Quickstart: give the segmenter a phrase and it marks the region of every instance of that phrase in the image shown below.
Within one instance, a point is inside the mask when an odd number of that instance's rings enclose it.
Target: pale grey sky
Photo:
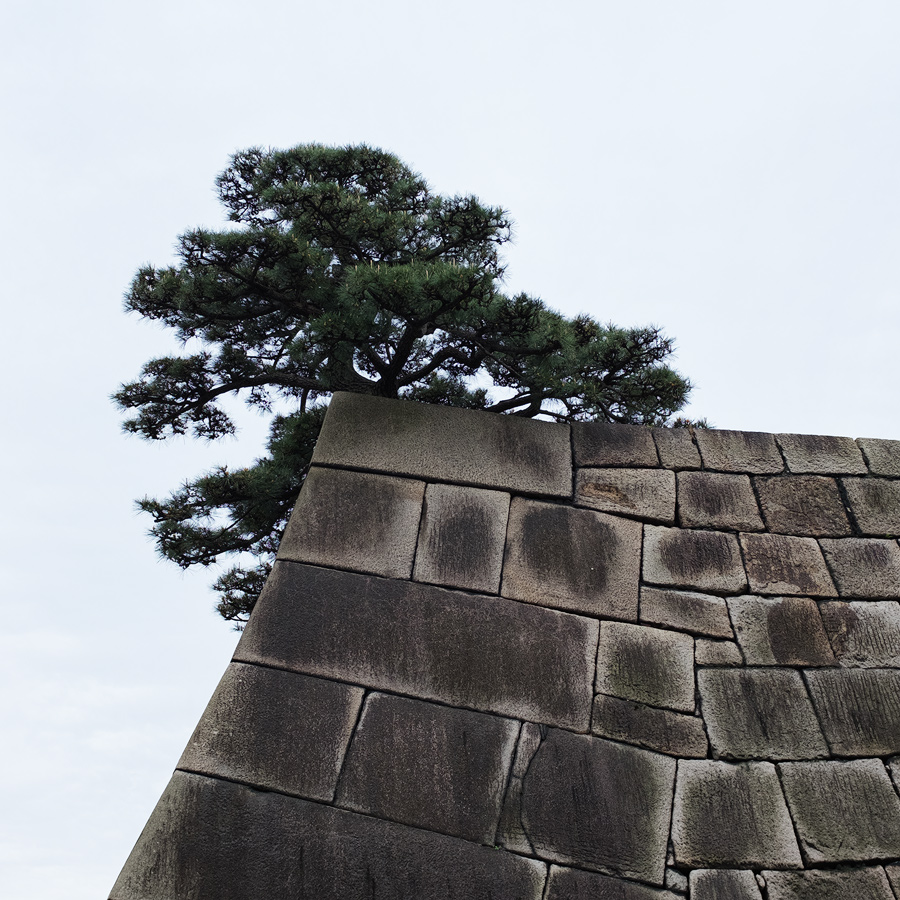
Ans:
[[[189,226],[221,224],[212,181],[233,151],[249,146],[365,142],[394,151],[444,193],[473,193],[512,212],[517,241],[508,251],[510,291],[527,290],[568,314],[582,311],[624,324],[658,323],[678,342],[677,366],[697,384],[689,415],[708,417],[718,427],[900,438],[895,363],[900,325],[900,9],[895,2],[653,0],[538,3],[485,0],[430,7],[419,2],[239,3],[229,0],[159,0],[155,3],[16,1],[1,12],[6,213],[2,222],[4,422],[3,609],[0,761],[7,775],[0,790],[0,893],[6,900],[83,899],[105,896],[146,820],[231,653],[237,636],[213,615],[208,573],[188,574],[159,562],[131,501],[144,493],[162,494],[216,462],[250,460],[260,449],[261,422],[225,446],[149,445],[122,436],[108,395],[150,356],[173,348],[165,333],[121,314],[121,296],[138,264],[169,261],[175,237]]]

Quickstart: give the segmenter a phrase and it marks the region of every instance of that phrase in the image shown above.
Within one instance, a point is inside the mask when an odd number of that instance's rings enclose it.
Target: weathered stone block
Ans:
[[[651,429],[662,466],[673,469],[699,469],[701,465],[700,455],[692,436],[692,429],[681,427],[674,428],[662,427],[656,427]]]
[[[654,706],[665,707],[691,713],[694,708],[694,641],[689,635],[640,625],[617,622],[601,622],[597,660],[596,691],[601,693]]]
[[[773,435],[766,433],[705,429],[695,429],[694,434],[703,462],[704,469],[728,472],[737,472],[753,474],[772,474],[780,472],[784,469],[783,460]]]
[[[647,525],[644,530],[643,579],[651,584],[668,585],[737,594],[747,586],[736,536],[722,532],[689,530]]]
[[[818,605],[809,598],[770,598],[744,596],[729,599],[728,604],[738,641],[747,665],[826,666],[835,664],[833,653],[822,623]]]
[[[814,870],[803,872],[772,872],[766,871],[762,873],[767,883],[769,900],[894,900],[893,896],[883,869],[879,867],[867,867],[832,870]]]
[[[842,480],[850,508],[862,535],[894,537],[900,535],[900,481],[877,478],[846,478]]]
[[[429,484],[426,491],[413,575],[416,580],[466,589],[495,593],[499,590],[510,498],[508,493],[459,486]]]
[[[493,844],[519,724],[509,719],[389,695],[370,693],[347,754],[335,800],[337,805],[374,816],[483,843]]]
[[[652,888],[639,884],[581,870],[561,867],[553,865],[550,869],[549,880],[545,900],[681,900],[679,895],[668,891]]]
[[[703,527],[747,531],[763,530],[763,524],[752,488],[749,476],[703,472],[679,472],[677,478],[679,523],[684,527]]]
[[[885,866],[884,870],[887,876],[889,882],[896,896],[900,896],[900,864],[895,863],[891,865]]]
[[[641,523],[609,516],[593,511],[514,498],[511,505],[501,593],[513,599],[596,615],[632,620],[637,619]]]
[[[362,698],[362,689],[293,673],[233,662],[226,671],[211,699],[178,764],[177,768],[248,783],[253,786],[328,802],[332,800],[338,776]]]
[[[695,642],[695,663],[699,666],[741,666],[744,661],[738,645],[731,641],[702,639],[698,638]]]
[[[823,623],[832,645],[838,665],[849,667],[872,668],[885,667],[900,667],[900,604],[894,601],[870,601],[854,602],[832,601],[820,605]]]
[[[726,602],[723,598],[707,594],[643,587],[640,593],[640,620],[647,623],[663,625],[673,628],[711,637],[724,638],[733,638],[733,633]]]
[[[822,539],[820,543],[832,572],[842,597],[879,598],[900,597],[900,549],[894,540],[848,538],[841,540]]]
[[[756,868],[764,866],[775,868],[801,867],[802,861],[775,768],[770,762],[734,764],[717,761],[679,761],[672,825],[672,837],[676,859],[680,865],[699,868]]]
[[[845,437],[799,434],[777,434],[775,438],[781,449],[790,472],[801,474],[866,474],[866,465],[859,448],[853,439]]]
[[[534,851],[522,821],[522,799],[523,779],[527,773],[534,755],[547,734],[547,726],[526,722],[521,726],[496,836],[496,843],[514,852],[534,856]]]
[[[751,592],[755,593],[818,596],[836,596],[836,592],[818,544],[811,538],[764,534],[741,534],[741,540]]]
[[[745,870],[730,870],[696,869],[690,873],[690,900],[761,900],[761,895],[754,872]]]
[[[900,477],[900,441],[868,438],[859,438],[856,442],[861,448],[868,463],[869,470],[872,475],[895,477]]]
[[[272,792],[258,791],[230,782],[176,771],[109,896],[114,900],[166,900],[180,898],[295,900],[302,898],[325,900],[372,897],[376,886],[379,900],[439,897],[443,900],[540,900],[545,879],[545,867],[536,861],[436,833],[387,822]]]
[[[807,860],[813,865],[900,857],[900,803],[883,764],[877,758],[844,762],[783,763],[779,766],[785,795]]]
[[[711,668],[699,670],[697,674],[703,713],[712,746],[717,755],[727,759],[806,759],[828,757],[828,749],[800,675],[796,671],[777,669],[735,669]]]
[[[589,727],[598,622],[548,609],[424,585],[278,562],[236,649],[235,660],[254,662],[528,720],[555,724],[585,733]]]
[[[591,423],[577,423],[572,425],[572,441],[576,466],[600,466],[655,467],[659,465],[656,449],[650,430],[647,426],[593,422]]]
[[[667,469],[609,469],[583,468],[576,471],[575,504],[600,511],[614,513],[647,520],[672,524],[675,516],[675,474]]]
[[[768,531],[800,536],[842,537],[851,534],[851,529],[835,478],[813,475],[784,475],[773,477],[757,477],[755,481],[764,518]]]
[[[520,417],[453,408],[445,406],[372,397],[356,393],[334,394],[313,454],[314,465],[343,466],[538,495],[568,497],[573,493],[569,427]]]
[[[591,730],[595,735],[633,744],[671,755],[688,758],[705,758],[709,749],[702,718],[682,714],[604,695],[599,693],[595,698]]]
[[[368,473],[321,469],[313,467],[307,476],[279,548],[279,559],[337,567],[397,578],[410,578],[425,486],[423,482]]]

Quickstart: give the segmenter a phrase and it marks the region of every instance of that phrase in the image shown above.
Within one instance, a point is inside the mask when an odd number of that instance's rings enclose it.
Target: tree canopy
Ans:
[[[123,428],[152,441],[185,434],[212,440],[235,432],[235,423],[218,402],[227,395],[241,395],[249,406],[273,416],[265,454],[246,469],[221,466],[186,483],[165,499],[142,498],[137,505],[151,515],[159,553],[183,567],[211,564],[234,554],[239,561],[216,580],[221,615],[239,623],[247,618],[260,591],[305,475],[330,393],[341,390],[566,421],[663,423],[685,403],[691,384],[665,363],[674,345],[657,327],[620,328],[582,315],[569,319],[530,295],[504,295],[501,246],[511,239],[508,213],[470,196],[441,197],[394,155],[368,146],[330,147],[312,144],[281,151],[256,148],[236,153],[216,184],[231,224],[223,230],[192,229],[179,237],[177,265],[140,267],[126,295],[125,309],[173,328],[184,352],[147,361],[137,380],[120,386],[113,400],[130,415]]]

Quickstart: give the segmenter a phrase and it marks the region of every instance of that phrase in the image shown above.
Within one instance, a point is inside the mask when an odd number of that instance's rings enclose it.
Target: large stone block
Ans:
[[[576,471],[575,504],[604,512],[609,512],[646,520],[671,524],[675,517],[675,476],[673,472],[663,469],[609,469],[583,468]]]
[[[849,762],[832,761],[801,763],[784,763],[779,766],[784,790],[805,857],[811,865],[896,858],[900,855],[900,802],[882,762],[877,759],[863,759]]]
[[[783,459],[772,434],[752,432],[706,429],[695,429],[694,434],[703,462],[704,469],[726,472],[738,472],[752,474],[772,474],[780,472],[784,469]]]
[[[362,689],[312,677],[233,662],[226,671],[177,765],[181,769],[248,783],[257,787],[329,802],[333,799],[338,776],[362,698]]]
[[[842,597],[879,598],[900,597],[900,549],[895,541],[882,539],[847,538],[842,540],[821,539],[821,545]]]
[[[413,576],[416,580],[465,589],[495,593],[499,591],[510,498],[508,493],[452,485],[429,484],[426,492]]]
[[[862,535],[894,537],[900,535],[900,481],[880,478],[846,478],[842,480],[850,508]]]
[[[637,620],[641,530],[640,523],[610,516],[590,510],[514,498],[511,505],[501,594],[512,599],[606,617]]]
[[[799,434],[777,434],[775,438],[781,449],[790,472],[800,474],[866,474],[866,465],[859,448],[853,439],[845,437]]]
[[[762,873],[768,887],[768,900],[895,900],[883,870],[879,867],[861,867],[835,870],[814,870],[803,872],[772,872],[766,871]]]
[[[900,477],[900,441],[868,438],[860,438],[856,442],[861,448],[868,463],[869,470],[872,475],[895,477]]]
[[[663,427],[656,427],[651,429],[662,466],[673,469],[699,469],[701,465],[700,455],[692,435],[693,429],[680,427],[675,428]]]
[[[672,825],[672,839],[677,863],[693,868],[798,868],[803,865],[774,764],[764,762],[735,764],[708,760],[679,762]]]
[[[545,900],[682,900],[682,895],[594,873],[551,865],[548,884]]]
[[[767,759],[774,760],[823,758],[828,756],[828,749],[800,675],[796,671],[779,669],[736,669],[712,668],[699,670],[697,674],[703,713],[712,746],[717,755],[729,759]]]
[[[545,867],[536,861],[450,837],[379,820],[273,792],[258,791],[230,782],[176,771],[110,894],[111,900],[258,900],[341,900],[376,896],[381,900],[439,897],[443,900],[540,900],[545,880]]]
[[[700,593],[642,587],[640,594],[640,621],[656,624],[715,638],[733,638],[733,633],[726,601],[721,597]]]
[[[520,417],[458,409],[445,406],[372,397],[354,393],[336,393],[332,399],[312,458],[315,465],[349,467],[512,491],[545,496],[572,497],[572,475],[569,427]]]
[[[736,536],[722,532],[690,530],[647,525],[644,532],[643,579],[651,584],[666,585],[727,593],[738,593],[746,587],[746,580]]]
[[[575,462],[576,466],[594,466],[655,467],[659,465],[656,449],[650,428],[646,426],[594,422],[590,423],[577,423],[572,426],[572,438]]]
[[[677,474],[679,524],[684,527],[698,527],[745,531],[763,530],[763,524],[748,475],[685,471]]]
[[[682,714],[604,695],[599,693],[595,698],[591,730],[595,735],[644,747],[648,749],[684,758],[705,758],[708,751],[708,743],[702,719],[696,716]]]
[[[838,664],[845,667],[878,668],[900,667],[900,605],[895,601],[861,601],[853,602],[834,601],[821,604],[821,612],[823,623],[832,645]]]
[[[424,482],[367,473],[322,469],[313,467],[308,474],[277,554],[279,559],[336,567],[397,578],[409,578],[412,568],[420,516],[425,487]]]
[[[493,844],[519,723],[501,717],[373,692],[368,698],[348,752],[335,799],[336,804],[359,812],[488,844]]]
[[[761,895],[754,872],[745,870],[730,870],[696,869],[690,873],[690,900],[761,900]]]
[[[278,562],[236,649],[235,660],[260,663],[527,720],[550,723],[586,733],[589,726],[598,622],[548,609],[430,586]]]
[[[836,592],[818,544],[811,538],[764,534],[742,534],[741,539],[750,587],[752,593],[818,596],[836,596]]]
[[[835,479],[816,475],[783,475],[774,477],[757,477],[755,483],[767,529],[772,532],[801,536],[841,537],[851,534],[849,521]]]

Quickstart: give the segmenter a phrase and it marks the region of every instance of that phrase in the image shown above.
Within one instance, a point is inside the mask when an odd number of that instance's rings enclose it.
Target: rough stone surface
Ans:
[[[728,870],[698,869],[690,873],[690,892],[691,900],[761,900],[761,894],[754,873],[746,870]]]
[[[643,579],[651,584],[667,585],[728,593],[738,593],[746,587],[746,580],[736,537],[727,533],[711,531],[698,531],[647,525],[644,529]]]
[[[763,872],[768,887],[768,900],[894,900],[884,870],[878,867],[829,870],[815,870],[804,872]]]
[[[720,597],[701,593],[643,587],[640,593],[640,620],[645,623],[664,625],[677,629],[716,638],[733,638],[733,633],[726,601]]]
[[[781,449],[790,472],[801,474],[865,474],[867,470],[866,465],[859,448],[853,439],[845,437],[799,434],[777,434],[775,438]]]
[[[753,593],[818,596],[836,596],[836,591],[817,542],[811,538],[764,534],[742,534],[741,538],[750,588]]]
[[[680,896],[669,891],[652,888],[632,882],[575,869],[565,868],[554,865],[550,867],[548,886],[545,900],[680,900]]]
[[[483,843],[493,843],[519,725],[509,719],[393,696],[375,693],[369,695],[347,755],[336,797],[337,805],[385,819],[425,828]]]
[[[709,749],[702,718],[644,705],[636,702],[600,694],[595,697],[591,730],[595,735],[641,746],[667,754],[688,758],[705,758]]]
[[[693,429],[680,427],[676,428],[658,427],[651,429],[658,452],[661,464],[665,467],[678,470],[683,469],[701,469],[701,460],[699,452],[692,436]]]
[[[515,852],[534,856],[534,849],[522,823],[522,799],[523,779],[527,773],[534,755],[547,734],[547,727],[525,722],[521,727],[517,743],[496,837],[497,844]]]
[[[673,472],[663,469],[608,469],[585,468],[576,470],[575,504],[604,512],[615,513],[656,522],[671,524],[675,517],[675,476]]]
[[[341,466],[413,476],[428,479],[549,496],[572,497],[571,449],[568,427],[515,416],[505,416],[438,405],[398,401],[352,393],[334,394],[313,454],[313,465]]]
[[[705,527],[729,530],[752,531],[763,530],[763,524],[749,476],[687,471],[678,473],[677,482],[679,524],[683,527]]]
[[[842,597],[879,598],[900,597],[900,549],[896,541],[859,538],[848,538],[841,540],[820,540],[821,545]]]
[[[416,554],[413,576],[415,580],[472,590],[494,593],[499,591],[510,498],[509,494],[475,488],[437,484],[427,486]]]
[[[780,766],[783,787],[805,858],[812,864],[821,864],[895,858],[900,856],[900,803],[883,764],[876,758],[845,762],[832,761],[801,763],[785,763]]]
[[[894,537],[900,536],[900,481],[888,480],[880,478],[846,478],[842,480],[850,509],[862,535]]]
[[[731,641],[711,640],[698,638],[695,642],[695,661],[697,666],[739,666],[743,664],[743,657],[737,644]]]
[[[861,448],[868,463],[869,470],[873,475],[895,477],[900,477],[900,441],[868,438],[860,438],[856,442]]]
[[[279,559],[338,567],[396,578],[410,578],[425,487],[424,482],[367,473],[314,468],[308,473],[279,550]]]
[[[885,872],[895,895],[900,897],[900,864],[895,864],[891,865],[885,866]]]
[[[823,623],[830,640],[836,659],[841,666],[867,668],[890,667],[900,667],[900,604],[894,601],[859,601],[853,602],[834,601],[820,604]]]
[[[694,708],[694,642],[690,636],[676,632],[621,622],[601,622],[597,659],[596,691],[601,693],[654,706],[665,707],[685,712],[692,712]]]
[[[851,534],[851,528],[835,479],[816,475],[785,475],[773,477],[757,477],[755,481],[761,507],[767,528],[772,532],[800,536],[829,537],[843,537]]]
[[[728,472],[736,472],[754,474],[776,474],[784,469],[783,459],[772,434],[764,433],[708,429],[695,429],[694,434],[703,462],[704,469]]]
[[[575,462],[576,466],[594,466],[655,467],[659,465],[656,449],[650,428],[637,425],[617,425],[599,422],[577,423],[572,426],[572,438]]]
[[[828,749],[800,675],[792,670],[770,669],[712,669],[700,669],[697,674],[703,714],[713,748],[717,755],[729,759],[768,759],[773,760],[823,758],[828,756]]]
[[[605,515],[594,511],[514,498],[511,506],[501,594],[507,597],[579,612],[633,621],[637,619],[641,523]]]
[[[584,732],[589,729],[594,662],[598,627],[597,622],[547,609],[427,586],[278,562],[236,649],[235,659],[261,663],[523,719],[554,724]],[[415,653],[400,653],[399,648],[415,648]]]
[[[679,864],[693,868],[778,868],[801,867],[802,861],[774,764],[764,762],[736,764],[708,760],[679,761],[672,825],[672,837],[676,859]]]

